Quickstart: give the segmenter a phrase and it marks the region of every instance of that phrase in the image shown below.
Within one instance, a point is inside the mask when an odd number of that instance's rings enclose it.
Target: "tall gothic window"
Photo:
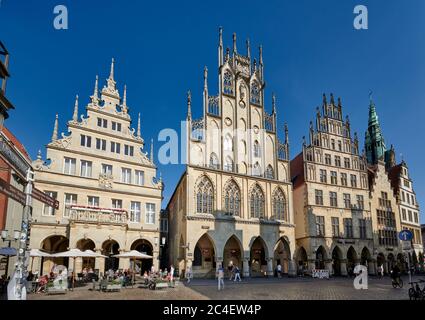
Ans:
[[[250,205],[251,217],[254,218],[263,218],[264,216],[264,196],[263,192],[259,186],[255,184],[255,186],[252,190],[250,196]]]
[[[232,137],[230,135],[226,135],[225,139],[224,140],[224,150],[227,151],[233,151],[233,144]]]
[[[232,179],[226,186],[225,188],[224,203],[225,213],[232,216],[240,216],[240,205],[241,199],[239,187],[237,185]]]
[[[266,178],[270,179],[274,179],[274,171],[271,165],[268,165],[267,169],[266,170]]]
[[[233,83],[233,78],[232,74],[228,71],[227,70],[224,74],[223,81],[223,92],[226,94],[232,95],[234,94]]]
[[[257,82],[253,82],[251,85],[251,92],[250,99],[251,103],[253,103],[259,105],[260,103],[260,91],[259,86]]]
[[[254,143],[254,157],[260,157],[260,146],[258,141],[256,140]]]
[[[196,212],[199,213],[212,213],[213,209],[214,193],[213,187],[211,182],[208,178],[204,176],[198,183],[196,187],[196,200],[197,208]]]
[[[286,200],[285,196],[283,192],[280,188],[277,188],[274,193],[273,196],[272,204],[273,208],[273,215],[276,220],[280,220],[287,221],[286,204]]]
[[[210,168],[217,169],[219,169],[219,164],[217,155],[214,153],[212,153],[210,157],[209,164]]]

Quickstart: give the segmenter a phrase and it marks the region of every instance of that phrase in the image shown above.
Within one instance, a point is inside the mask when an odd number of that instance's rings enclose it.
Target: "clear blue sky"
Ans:
[[[267,108],[270,112],[271,93],[275,91],[278,101],[278,120],[282,127],[284,121],[288,122],[292,157],[301,150],[302,135],[307,135],[309,122],[315,116],[315,107],[321,103],[323,91],[342,97],[344,113],[350,115],[353,130],[358,131],[362,144],[367,123],[369,89],[373,90],[379,116],[387,145],[394,144],[399,161],[401,152],[408,163],[420,204],[424,204],[425,188],[423,158],[424,152],[425,78],[425,0],[400,1],[396,0],[343,0],[251,1],[111,1],[101,0],[24,1],[2,0],[0,8],[0,37],[11,53],[10,71],[13,75],[8,84],[7,95],[16,107],[6,124],[24,144],[33,158],[50,140],[55,113],[60,114],[60,130],[66,132],[65,123],[72,115],[75,94],[79,93],[81,110],[92,93],[95,75],[99,74],[102,87],[108,74],[111,57],[116,59],[116,79],[121,91],[124,84],[128,85],[128,101],[133,117],[140,111],[142,115],[142,134],[146,142],[155,139],[162,128],[177,128],[186,115],[186,90],[192,89],[194,117],[201,116],[203,66],[207,65],[210,71],[210,92],[215,95],[217,86],[217,55],[218,27],[223,26],[225,46],[231,46],[232,32],[238,33],[238,50],[245,53],[245,38],[250,38],[253,55],[258,55],[257,46],[262,43],[264,50]],[[183,165],[158,166],[166,182],[164,208],[183,170]],[[358,31],[353,28],[353,8],[358,4],[368,5],[369,13],[369,30]],[[53,29],[53,7],[58,4],[65,4],[69,11],[69,29],[65,31]]]

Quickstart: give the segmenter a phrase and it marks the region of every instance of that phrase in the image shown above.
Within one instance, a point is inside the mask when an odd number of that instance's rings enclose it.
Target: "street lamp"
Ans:
[[[15,242],[19,240],[21,235],[21,233],[19,230],[15,230],[12,237],[9,236],[9,231],[7,230],[2,230],[1,233],[1,238],[3,241],[4,242],[8,242],[8,248],[12,247],[11,246],[11,241]],[[9,258],[11,256],[7,255],[6,266],[5,273],[6,277],[8,276]]]

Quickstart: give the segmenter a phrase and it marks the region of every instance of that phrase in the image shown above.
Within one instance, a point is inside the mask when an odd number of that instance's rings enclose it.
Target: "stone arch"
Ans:
[[[274,250],[274,259],[275,265],[274,267],[278,265],[279,263],[282,267],[282,272],[286,275],[289,271],[289,263],[291,259],[291,253],[289,243],[286,238],[282,237],[276,242]]]
[[[322,245],[318,247],[315,253],[315,268],[318,269],[322,270],[325,269],[325,263],[328,258],[328,255],[326,249]]]
[[[50,235],[42,240],[40,247],[43,251],[47,252],[52,254],[67,251],[69,248],[69,239],[62,235]],[[63,265],[68,267],[69,263],[69,258],[42,258],[41,264],[41,268],[40,273],[43,274],[49,273],[55,264],[59,265]]]
[[[241,271],[242,269],[242,265],[244,256],[243,253],[243,247],[242,243],[239,238],[235,235],[234,234],[228,238],[223,248],[223,266],[227,271],[230,264],[231,265],[237,265]]]
[[[85,267],[87,270],[91,269],[95,270],[95,258],[90,258],[86,257],[88,258],[83,258],[77,259],[76,267],[76,271],[83,270]],[[91,239],[87,238],[79,239],[76,243],[76,248],[80,249],[82,251],[90,250],[94,251],[96,250],[96,246],[95,242]],[[81,260],[81,264],[80,266],[80,262]]]
[[[303,246],[300,247],[296,249],[295,258],[298,270],[298,274],[303,274],[304,270],[307,270],[308,266],[308,257],[307,252]]]
[[[269,252],[267,244],[261,236],[257,236],[252,238],[250,242],[250,258],[249,263],[251,271],[251,276],[255,277],[256,276],[264,276],[267,270],[267,260],[269,257]]]
[[[154,247],[152,243],[148,240],[143,238],[141,238],[134,241],[133,242],[130,247],[130,250],[135,250],[139,252],[144,253],[153,257],[154,255]],[[138,263],[140,268],[140,272],[142,275],[145,271],[149,272],[150,271],[153,264],[153,258],[149,259],[144,259],[140,261],[142,262],[136,262],[137,265]]]
[[[336,245],[332,251],[332,256],[333,274],[337,276],[343,275],[342,274],[341,265],[341,261],[343,258],[343,253],[340,247]]]
[[[102,244],[102,254],[106,256],[105,261],[105,266],[104,272],[107,272],[109,269],[116,270],[119,268],[119,258],[114,257],[114,255],[116,255],[120,253],[120,249],[122,249],[122,248],[117,240],[110,238],[112,239],[105,240]]]
[[[192,266],[193,266],[192,270],[195,277],[210,277],[214,276],[216,267],[216,246],[214,241],[208,233],[204,233],[197,241],[195,245],[194,250]]]
[[[279,165],[279,170],[278,175],[279,173],[279,179],[282,181],[287,181],[287,171],[285,167],[281,162]]]
[[[354,274],[354,269],[355,267],[358,263],[358,255],[354,247],[352,246],[351,245],[347,251],[346,260],[347,258],[347,272],[350,276]]]
[[[247,166],[245,162],[241,162],[243,163],[240,163],[238,172],[242,174],[247,174]]]

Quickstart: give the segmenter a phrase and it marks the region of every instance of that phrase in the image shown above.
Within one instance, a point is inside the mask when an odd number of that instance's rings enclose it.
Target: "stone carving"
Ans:
[[[99,177],[99,185],[101,188],[108,189],[112,189],[113,187],[113,176],[108,174],[100,174]]]

